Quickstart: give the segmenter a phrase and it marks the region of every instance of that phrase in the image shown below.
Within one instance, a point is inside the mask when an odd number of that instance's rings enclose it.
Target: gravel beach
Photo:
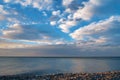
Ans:
[[[120,71],[111,71],[107,72],[103,72],[91,73],[60,73],[56,74],[42,75],[14,75],[4,76],[0,76],[0,80],[120,80]]]

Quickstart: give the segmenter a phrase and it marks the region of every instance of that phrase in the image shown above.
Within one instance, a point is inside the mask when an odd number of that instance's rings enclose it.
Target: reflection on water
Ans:
[[[96,72],[109,71],[120,70],[120,64],[119,66],[120,58],[98,58],[100,59],[94,58],[0,58],[0,75],[10,75],[17,74],[28,73],[43,74],[47,74],[61,72],[66,72],[64,73],[69,72]]]

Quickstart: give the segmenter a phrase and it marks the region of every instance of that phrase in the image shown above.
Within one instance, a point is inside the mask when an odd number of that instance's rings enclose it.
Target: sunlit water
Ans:
[[[0,75],[7,75],[24,74],[28,73],[33,74],[47,74],[56,73],[63,72],[61,73],[76,72],[96,72],[113,71],[117,71],[119,70],[120,72],[120,58],[0,58]]]

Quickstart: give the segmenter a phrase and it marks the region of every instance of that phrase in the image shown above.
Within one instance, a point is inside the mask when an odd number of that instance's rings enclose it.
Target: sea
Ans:
[[[96,72],[100,72],[113,71],[120,71],[120,59],[119,57],[115,58],[114,56],[114,58],[110,57],[92,58],[93,57],[89,58],[61,58],[53,57],[55,58],[49,57],[0,57],[0,76],[3,75],[18,75],[27,74],[44,75],[50,74],[65,73],[71,73],[88,72],[92,73]]]

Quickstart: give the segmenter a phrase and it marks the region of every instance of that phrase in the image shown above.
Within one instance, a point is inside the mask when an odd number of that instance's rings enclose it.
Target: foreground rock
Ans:
[[[63,73],[65,74],[61,73],[57,74],[45,75],[42,76],[38,75],[20,75],[6,76],[0,76],[0,80],[120,80],[120,71],[116,71],[112,72],[105,72],[91,73]]]

